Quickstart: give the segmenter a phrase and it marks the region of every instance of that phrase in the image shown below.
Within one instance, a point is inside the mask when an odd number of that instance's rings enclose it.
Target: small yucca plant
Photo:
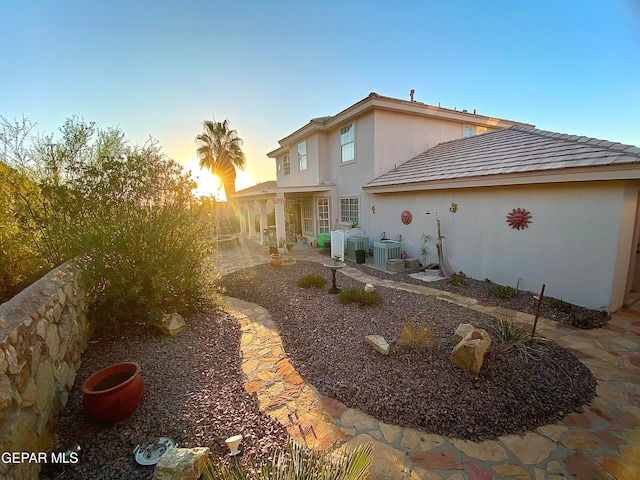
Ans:
[[[349,480],[365,480],[368,476],[369,468],[373,454],[373,445],[369,443],[358,444],[352,449],[341,449],[334,452],[320,451],[315,451],[306,446],[291,442],[288,446],[287,451],[275,455],[254,468],[248,469],[240,465],[231,470],[225,466],[216,466],[208,460],[203,473],[203,480]]]
[[[532,338],[530,332],[509,320],[500,319],[497,324],[490,328],[502,345],[503,351],[509,352],[513,352],[522,360],[526,363],[529,359],[541,357],[543,353],[542,343],[544,340],[540,337],[536,336]]]

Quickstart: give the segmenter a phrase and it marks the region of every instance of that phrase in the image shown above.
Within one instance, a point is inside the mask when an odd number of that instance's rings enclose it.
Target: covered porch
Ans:
[[[270,181],[259,184],[237,192],[233,196],[240,222],[241,234],[246,238],[257,240],[262,245],[276,244],[280,242],[294,242],[311,243],[322,233],[329,233],[331,229],[331,218],[338,216],[332,209],[333,199],[335,195],[335,186],[329,185],[278,187],[275,181]]]

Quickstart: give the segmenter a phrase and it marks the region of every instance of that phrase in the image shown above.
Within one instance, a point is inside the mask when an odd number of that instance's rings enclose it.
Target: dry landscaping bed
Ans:
[[[286,350],[298,372],[323,393],[386,422],[459,438],[477,440],[493,438],[505,434],[523,432],[555,421],[591,401],[595,392],[595,379],[587,368],[568,352],[552,342],[545,342],[543,356],[526,364],[494,345],[479,375],[473,376],[453,365],[448,358],[454,345],[453,332],[460,323],[471,323],[479,328],[489,329],[496,322],[492,317],[441,301],[425,302],[425,296],[387,288],[377,288],[383,299],[382,305],[371,307],[340,304],[336,295],[327,294],[327,287],[304,289],[297,287],[297,279],[308,274],[322,274],[330,284],[330,272],[320,264],[303,261],[274,270],[264,264],[227,275],[220,280],[229,295],[259,304],[267,308],[278,325]],[[365,335],[378,334],[390,339],[398,336],[401,326],[410,319],[428,323],[431,331],[432,345],[425,351],[395,348],[387,358],[374,351],[364,341]],[[364,287],[359,282],[338,272],[338,287]]]
[[[353,264],[353,266],[370,275],[383,279],[388,279],[400,282],[426,286],[436,289],[447,291],[479,300],[494,305],[530,314],[535,315],[538,301],[533,295],[539,295],[539,292],[518,291],[501,298],[494,293],[495,284],[489,280],[481,281],[466,277],[464,285],[452,285],[452,279],[446,278],[433,282],[426,282],[412,277],[407,273],[392,274],[363,265]],[[605,325],[611,317],[605,310],[593,310],[565,302],[561,300],[545,296],[541,305],[540,316],[549,319],[565,324],[587,329],[599,328]]]
[[[161,436],[170,437],[182,447],[206,446],[210,448],[214,457],[228,458],[224,440],[237,433],[243,433],[243,461],[269,453],[286,445],[287,433],[279,423],[260,411],[256,399],[245,391],[240,354],[240,330],[235,318],[221,312],[211,312],[191,319],[188,330],[174,337],[168,337],[140,325],[125,325],[110,333],[102,332],[94,336],[86,352],[66,409],[61,413],[56,438],[56,449],[65,450],[78,441],[82,448],[79,464],[61,468],[51,468],[43,472],[41,479],[54,479],[59,474],[63,480],[85,480],[96,479],[115,480],[152,479],[154,466],[139,466],[134,459],[133,450],[138,443],[151,442]],[[111,425],[102,425],[89,420],[83,411],[80,384],[96,370],[121,361],[133,361],[140,364],[145,382],[144,398],[130,417]]]

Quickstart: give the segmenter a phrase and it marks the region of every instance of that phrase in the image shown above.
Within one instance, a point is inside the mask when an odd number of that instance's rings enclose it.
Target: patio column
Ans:
[[[276,232],[276,242],[281,238],[286,238],[285,210],[285,199],[282,193],[279,192],[275,200],[275,210]]]
[[[246,204],[247,211],[248,227],[249,238],[256,238],[255,223],[255,201],[251,201]]]
[[[268,227],[266,200],[260,200],[259,203],[260,227],[259,237],[260,239],[260,244],[264,245],[268,244],[269,240],[268,234],[264,234]]]
[[[248,201],[243,201],[242,204],[244,208],[244,213],[242,213],[239,208],[240,230],[240,234],[245,237],[247,229],[246,227],[246,223],[248,216]]]

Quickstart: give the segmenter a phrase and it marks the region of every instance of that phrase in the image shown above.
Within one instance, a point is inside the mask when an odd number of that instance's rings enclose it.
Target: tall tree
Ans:
[[[229,123],[226,119],[222,122],[211,121],[207,120],[203,122],[203,133],[197,135],[196,140],[198,144],[197,153],[200,160],[200,167],[209,169],[212,173],[220,178],[228,200],[235,192],[236,167],[243,171],[246,166],[246,157],[241,147],[243,142],[235,130],[229,128]]]

